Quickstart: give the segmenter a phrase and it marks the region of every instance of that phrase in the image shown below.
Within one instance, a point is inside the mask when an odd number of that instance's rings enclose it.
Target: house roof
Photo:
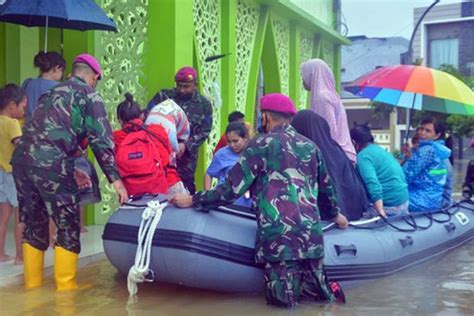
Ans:
[[[342,83],[352,82],[359,77],[381,66],[393,65],[400,64],[400,54],[408,51],[409,40],[403,37],[373,38],[368,38],[365,36],[353,36],[347,38],[352,41],[352,46],[341,46],[341,79]]]

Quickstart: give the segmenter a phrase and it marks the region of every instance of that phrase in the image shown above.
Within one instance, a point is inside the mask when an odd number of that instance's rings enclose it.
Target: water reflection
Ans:
[[[309,302],[305,302],[293,310],[278,309],[266,305],[262,294],[239,294],[219,293],[170,285],[144,284],[140,285],[136,303],[129,304],[125,278],[119,275],[113,267],[105,260],[85,267],[79,270],[79,279],[81,287],[78,291],[59,293],[55,292],[52,277],[47,277],[42,288],[26,292],[21,286],[12,286],[0,288],[0,315],[175,315],[310,315],[369,314],[377,315],[390,313],[451,314],[474,314],[474,305],[471,301],[474,297],[474,241],[471,242],[441,258],[410,269],[390,277],[370,282],[358,287],[345,289],[348,304],[342,306],[336,305],[327,306]]]

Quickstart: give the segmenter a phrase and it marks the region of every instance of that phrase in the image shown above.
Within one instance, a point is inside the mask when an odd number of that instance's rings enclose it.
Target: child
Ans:
[[[205,176],[205,189],[208,190],[211,188],[212,178],[217,178],[219,184],[224,182],[227,175],[230,170],[237,162],[239,160],[240,154],[245,148],[249,140],[249,131],[245,124],[241,122],[232,122],[227,126],[225,136],[226,134],[228,145],[218,150],[214,156]],[[235,203],[237,205],[251,207],[251,201],[246,192],[246,195],[238,199]]]
[[[114,131],[115,154],[120,173],[128,192],[132,195],[157,194],[161,194],[166,195],[168,192],[179,193],[185,192],[176,188],[185,189],[174,166],[170,165],[170,158],[172,154],[172,148],[167,134],[164,128],[158,124],[153,124],[147,127],[141,118],[142,112],[138,104],[133,100],[133,96],[128,93],[125,95],[126,100],[119,104],[117,111],[117,117],[123,129]],[[153,161],[149,168],[144,164],[149,162]],[[135,138],[133,143],[131,137]]]
[[[39,98],[44,93],[58,84],[62,77],[66,66],[66,62],[62,56],[58,53],[53,51],[47,52],[40,51],[34,58],[34,66],[40,69],[40,74],[36,79],[28,78],[23,82],[22,87],[25,91],[28,99],[26,115],[27,119],[31,118],[32,114],[37,107]]]
[[[16,248],[16,255],[14,264],[22,264],[23,258],[21,244],[21,229],[18,220],[18,205],[17,194],[12,174],[12,168],[10,161],[14,148],[22,134],[19,119],[23,118],[27,102],[26,92],[21,88],[14,84],[8,84],[0,90],[0,262],[5,262],[14,259],[5,253],[5,245],[8,222],[13,212],[15,213],[15,229],[14,233]]]

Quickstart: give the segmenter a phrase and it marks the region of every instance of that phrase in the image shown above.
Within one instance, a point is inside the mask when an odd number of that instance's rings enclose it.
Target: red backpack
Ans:
[[[159,152],[153,138],[157,136],[143,126],[136,126],[131,130],[127,131],[128,134],[120,144],[116,152],[116,159],[119,171],[125,186],[130,195],[142,195],[147,193],[152,194],[166,194],[168,189],[168,184],[166,178],[166,174],[160,156]]]

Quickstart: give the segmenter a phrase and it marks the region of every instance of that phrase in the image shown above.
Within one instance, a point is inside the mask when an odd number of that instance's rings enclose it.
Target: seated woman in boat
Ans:
[[[244,150],[249,140],[249,130],[245,123],[241,122],[232,122],[227,126],[225,134],[227,138],[227,143],[228,145],[218,150],[214,156],[209,167],[208,168],[205,177],[205,189],[207,190],[211,189],[212,183],[212,178],[218,178],[218,184],[224,183],[228,173],[232,167],[236,164],[240,157],[240,153]],[[251,199],[247,192],[246,194],[236,200],[235,204],[238,205],[250,207],[251,205]]]
[[[326,120],[319,115],[309,110],[300,110],[292,121],[292,125],[298,133],[312,140],[320,149],[324,159],[329,174],[333,182],[337,197],[338,204],[342,212],[350,220],[356,220],[361,218],[363,212],[367,209],[368,205],[367,193],[359,175],[353,165],[340,145],[331,137],[330,128]]]
[[[418,131],[419,143],[418,149],[407,152],[405,160],[403,164],[403,168],[408,185],[409,197],[409,208],[410,212],[421,212],[434,211],[440,209],[443,205],[443,194],[448,176],[447,161],[452,151],[444,145],[445,127],[441,122],[431,117],[426,117],[421,123]]]
[[[384,217],[391,216],[398,216],[408,214],[408,190],[403,170],[395,158],[383,148],[378,145],[374,144],[374,139],[371,133],[370,128],[364,125],[357,125],[349,131],[357,153],[357,161],[356,165],[368,192],[369,199],[372,204],[368,211],[369,216],[379,215]]]
[[[449,158],[444,160],[446,166],[447,174],[446,182],[444,186],[442,207],[445,208],[450,206],[452,202],[452,198],[451,198],[453,187],[453,167],[451,162],[452,160],[452,140],[450,147],[447,141],[445,145],[451,150],[451,154]],[[419,147],[420,135],[420,131],[421,127],[418,127],[415,132],[414,137],[413,135],[411,142],[413,147],[404,146],[403,151],[404,155],[404,159],[411,156],[411,152],[417,150]]]
[[[139,105],[135,102],[132,95],[127,93],[123,102],[118,105],[117,110],[117,118],[122,128],[113,132],[116,159],[120,173],[128,192],[132,195],[155,194],[162,194],[184,192],[183,190],[175,190],[175,187],[184,188],[175,167],[169,164],[172,152],[172,148],[167,134],[165,130],[161,125],[155,124],[147,126],[143,123],[142,116],[142,112]]]

